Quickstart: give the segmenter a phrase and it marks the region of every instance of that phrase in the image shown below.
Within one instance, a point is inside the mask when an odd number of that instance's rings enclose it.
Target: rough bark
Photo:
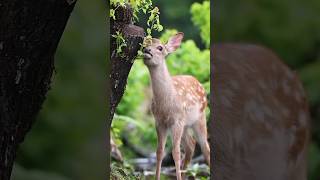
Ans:
[[[127,82],[127,78],[133,64],[133,61],[137,55],[137,52],[139,49],[144,37],[144,30],[140,27],[133,25],[132,21],[133,13],[132,9],[128,6],[124,7],[113,8],[116,9],[115,17],[116,15],[116,20],[111,19],[110,23],[111,27],[111,35],[116,33],[118,31],[122,33],[127,44],[127,46],[123,48],[123,52],[120,54],[116,53],[117,45],[114,37],[110,37],[111,41],[111,68],[110,77],[111,87],[110,106],[109,123],[111,124],[115,110],[123,95]]]
[[[67,21],[73,9],[75,2],[74,0],[48,0],[44,1],[34,0],[0,0],[0,99],[0,180],[9,180],[18,145],[23,141],[26,134],[30,129],[37,114],[41,108],[41,106],[50,87],[51,78],[54,67],[54,56],[57,46],[65,27]]]

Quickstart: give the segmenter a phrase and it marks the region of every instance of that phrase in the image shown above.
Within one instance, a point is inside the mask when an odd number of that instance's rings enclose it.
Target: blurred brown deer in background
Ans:
[[[212,76],[213,120],[210,125],[210,132],[213,151],[213,161],[212,165],[213,170],[212,179],[217,180],[307,180],[307,150],[309,135],[309,115],[308,106],[302,85],[296,74],[292,71],[271,51],[255,45],[237,44],[218,44],[211,47],[211,54],[213,63],[212,70]]]
[[[184,145],[185,153],[184,162],[182,168],[185,169],[190,161],[192,157],[195,145],[195,142],[192,136],[188,132],[189,127],[192,129],[201,148],[208,165],[210,162],[210,151],[207,139],[207,133],[205,111],[207,104],[206,94],[204,89],[202,86],[194,77],[185,75],[172,76],[171,77],[166,65],[165,58],[168,54],[173,52],[179,47],[183,37],[183,33],[178,33],[170,38],[167,44],[163,44],[157,39],[152,39],[148,46],[144,48],[144,63],[148,68],[151,78],[153,96],[152,105],[152,111],[154,115],[156,123],[156,128],[158,139],[156,173],[156,179],[160,180],[161,165],[164,153],[165,145],[167,137],[167,133],[170,129],[172,136],[173,148],[172,153],[176,169],[176,176],[178,180],[181,180],[180,161],[180,144]]]

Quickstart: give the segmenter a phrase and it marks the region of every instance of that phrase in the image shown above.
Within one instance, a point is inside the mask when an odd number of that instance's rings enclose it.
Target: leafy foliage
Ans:
[[[191,7],[192,19],[193,23],[200,28],[201,32],[200,34],[202,39],[208,49],[210,45],[210,2],[211,1],[207,0],[202,3],[203,4],[198,3],[194,3]]]
[[[120,7],[121,6],[125,8],[127,4],[130,5],[133,11],[134,21],[139,21],[139,14],[142,13],[146,15],[148,14],[149,15],[147,23],[148,26],[147,31],[147,36],[151,37],[151,34],[152,30],[157,30],[155,31],[161,32],[163,28],[164,27],[160,24],[160,20],[159,16],[160,12],[158,7],[153,7],[152,1],[150,0],[111,0],[110,3],[113,8],[110,9],[110,18],[112,18],[116,21],[115,12],[119,6]]]
[[[204,180],[208,179],[206,178],[208,177],[201,176],[201,172],[202,174],[203,172],[207,174],[210,174],[210,169],[207,165],[203,164],[204,165],[199,165],[197,162],[196,164],[192,164],[194,165],[188,167],[187,172],[189,174],[193,177],[197,177],[197,179]]]
[[[308,59],[306,57],[307,54],[313,53],[313,47],[317,46],[320,38],[320,23],[318,19],[320,12],[320,3],[316,0],[305,1],[293,0],[259,0],[255,1],[249,0],[244,0],[240,3],[236,3],[231,0],[225,0],[215,4],[214,29],[215,39],[217,42],[222,40],[226,41],[246,41],[258,43],[262,43],[276,51],[287,63],[293,67],[298,68],[302,66]]]
[[[159,19],[160,12],[158,7],[153,7],[152,1],[150,0],[111,0],[110,3],[111,7],[110,12],[110,18],[111,18],[116,21],[115,13],[118,7],[126,7],[126,5],[130,5],[130,6],[133,10],[134,22],[139,21],[139,14],[142,13],[145,15],[149,15],[147,22],[147,37],[145,38],[152,38],[151,33],[152,35],[152,30],[154,30],[160,32],[163,30],[163,26],[160,23],[160,17]],[[118,31],[116,35],[112,35],[113,38],[116,38],[117,48],[117,54],[119,54],[122,52],[122,48],[126,46],[126,43],[124,37]]]
[[[151,38],[151,33],[152,29],[154,29],[158,31],[159,32],[161,32],[163,30],[163,26],[160,24],[159,15],[160,13],[158,8],[156,7],[148,12],[150,12],[149,20],[148,18],[147,25],[150,27],[148,28],[147,29],[147,38]]]
[[[111,172],[110,179],[113,180],[129,180],[127,179],[134,180],[138,180],[142,179],[140,174],[135,174],[133,169],[129,167],[124,167],[123,165],[115,163],[112,163],[111,166]]]
[[[320,61],[318,61],[305,66],[299,72],[300,76],[304,83],[304,85],[307,91],[309,102],[310,100],[311,105],[316,105],[320,103],[320,95],[319,91],[320,87],[320,83],[316,83],[314,82],[319,82],[320,72]]]
[[[116,39],[116,44],[117,46],[116,53],[120,55],[124,55],[123,54],[122,48],[127,46],[127,44],[121,32],[117,31],[116,34],[117,35],[112,35],[112,37]]]

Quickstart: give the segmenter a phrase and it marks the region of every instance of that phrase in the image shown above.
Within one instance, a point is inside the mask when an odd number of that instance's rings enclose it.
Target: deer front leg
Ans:
[[[167,131],[166,129],[159,126],[157,126],[156,129],[157,131],[158,143],[156,157],[157,155],[156,172],[156,180],[160,180],[161,166],[164,154],[165,147],[167,136]]]
[[[174,124],[172,128],[172,140],[173,148],[172,152],[173,158],[175,163],[176,173],[177,180],[181,180],[182,178],[181,179],[180,162],[180,153],[181,155],[180,148],[181,140],[183,132],[184,127],[179,124]]]

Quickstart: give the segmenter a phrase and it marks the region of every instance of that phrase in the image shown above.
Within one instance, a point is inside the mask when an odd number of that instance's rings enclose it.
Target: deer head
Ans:
[[[144,64],[149,67],[154,67],[164,63],[165,59],[166,56],[171,53],[175,51],[180,45],[184,35],[182,32],[180,32],[175,35],[169,38],[168,42],[165,45],[161,43],[161,41],[159,39],[153,38],[151,40],[144,49],[143,52],[144,52],[143,57],[144,55]]]

